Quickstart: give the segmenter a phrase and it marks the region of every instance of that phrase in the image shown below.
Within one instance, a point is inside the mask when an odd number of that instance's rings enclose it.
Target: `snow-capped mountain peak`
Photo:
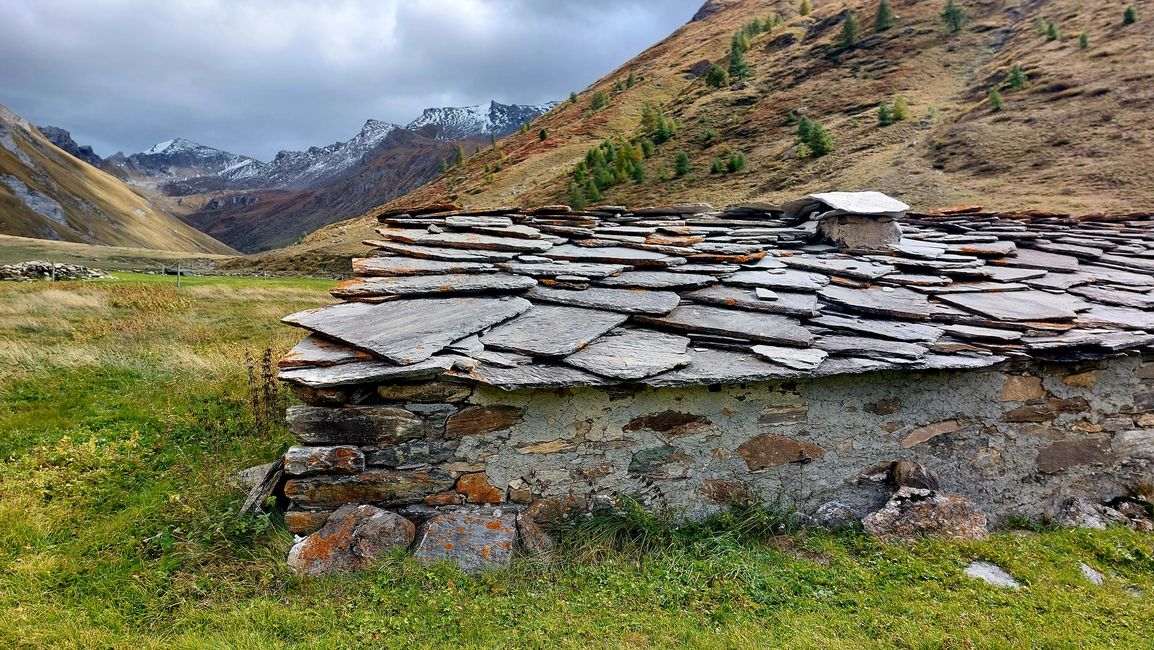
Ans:
[[[555,106],[556,102],[533,105],[506,105],[492,100],[489,104],[460,107],[429,108],[424,110],[418,118],[409,124],[407,128],[442,141],[460,140],[492,134],[499,137],[513,133],[523,124],[546,112]]]

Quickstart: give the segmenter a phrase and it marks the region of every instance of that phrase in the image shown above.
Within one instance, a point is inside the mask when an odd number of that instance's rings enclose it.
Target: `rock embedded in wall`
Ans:
[[[413,542],[416,530],[413,523],[395,513],[368,505],[355,505],[349,504],[342,507],[332,514],[322,528],[294,545],[289,554],[287,562],[292,570],[303,575],[316,576],[351,570],[365,569],[375,560],[392,551],[407,549]]]

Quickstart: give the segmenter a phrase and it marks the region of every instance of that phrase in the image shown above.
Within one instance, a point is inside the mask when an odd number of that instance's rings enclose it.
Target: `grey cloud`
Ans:
[[[131,153],[176,136],[267,160],[279,149],[298,149],[349,138],[368,117],[406,123],[428,106],[467,105],[493,100],[531,104],[564,97],[602,76],[686,22],[703,0],[165,0],[5,0],[0,27],[0,102],[36,123],[68,127],[79,142],[92,144],[105,156],[119,149]]]

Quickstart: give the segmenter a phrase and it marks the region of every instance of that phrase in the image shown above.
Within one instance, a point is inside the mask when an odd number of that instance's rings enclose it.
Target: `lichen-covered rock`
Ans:
[[[283,515],[285,524],[288,529],[296,535],[309,535],[321,529],[333,512],[332,510],[321,510],[317,511],[307,510],[288,510]]]
[[[1112,500],[1109,504],[1094,503],[1081,499],[1071,499],[1064,504],[1055,520],[1059,525],[1065,527],[1103,530],[1110,526],[1125,526],[1141,532],[1154,532],[1154,520],[1151,516],[1150,505],[1143,501],[1127,497]]]
[[[932,490],[904,487],[898,490],[883,508],[866,516],[862,521],[864,529],[870,534],[882,539],[913,540],[924,537],[939,537],[953,539],[985,539],[988,535],[988,523],[986,515],[970,501],[962,497],[942,495]]]
[[[377,558],[395,550],[408,548],[414,540],[415,530],[413,523],[395,513],[366,505],[347,505],[334,512],[322,528],[295,545],[290,551],[287,561],[290,568],[297,573],[310,576],[318,576],[336,572],[365,569]]]
[[[425,562],[450,561],[467,573],[476,573],[488,568],[508,565],[512,558],[517,535],[516,514],[497,510],[487,512],[469,509],[450,512],[432,517],[422,525],[413,556]]]
[[[860,513],[850,506],[838,501],[830,501],[819,506],[808,518],[810,525],[831,530],[838,530],[850,527],[860,522]]]
[[[532,517],[522,513],[516,517],[516,523],[519,544],[522,550],[528,554],[533,555],[546,554],[554,549],[554,541],[540,526]]]
[[[355,474],[365,470],[365,455],[358,447],[343,445],[341,446],[311,447],[295,446],[288,449],[285,454],[285,473],[292,476],[301,476],[324,472],[346,474]]]

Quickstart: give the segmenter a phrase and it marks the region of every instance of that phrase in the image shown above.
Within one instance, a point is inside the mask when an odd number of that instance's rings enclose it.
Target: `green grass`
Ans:
[[[301,336],[276,320],[294,310],[325,304],[329,281],[191,278],[177,291],[170,277],[124,276],[112,283],[0,285],[0,538],[0,647],[134,648],[427,647],[752,647],[853,648],[1150,647],[1154,629],[1154,537],[1124,530],[1003,533],[981,543],[927,541],[912,545],[881,544],[854,532],[772,535],[781,522],[772,516],[737,516],[679,529],[659,516],[597,521],[570,529],[561,550],[552,559],[519,559],[507,570],[470,578],[444,566],[426,567],[396,556],[368,573],[300,581],[282,565],[292,539],[276,519],[240,518],[235,514],[243,496],[222,483],[229,472],[272,458],[289,443],[282,433],[256,432],[248,409],[243,350],[285,350]],[[1018,593],[997,590],[963,577],[961,570],[972,558],[996,561],[1026,584]],[[1109,575],[1106,587],[1092,587],[1080,575],[1082,561]]]

